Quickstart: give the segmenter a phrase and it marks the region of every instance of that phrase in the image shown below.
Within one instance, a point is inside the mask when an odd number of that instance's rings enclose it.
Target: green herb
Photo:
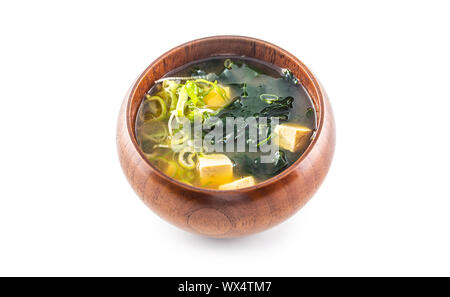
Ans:
[[[200,90],[197,84],[196,84],[192,81],[187,81],[184,87],[185,87],[186,91],[188,95],[192,101],[193,104],[196,105],[203,103],[203,105],[205,104],[201,101],[203,100],[199,98],[200,92]]]

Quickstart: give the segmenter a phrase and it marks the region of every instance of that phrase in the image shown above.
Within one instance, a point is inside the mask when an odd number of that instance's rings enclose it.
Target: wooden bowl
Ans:
[[[335,126],[331,107],[326,94],[318,80],[304,64],[290,53],[270,43],[253,38],[237,36],[215,36],[192,41],[179,46],[167,52],[150,64],[132,86],[125,98],[119,116],[117,131],[117,144],[120,162],[127,179],[135,191],[145,204],[164,219],[185,230],[212,237],[235,237],[263,231],[280,223],[298,211],[313,195],[319,187],[327,174],[333,156],[335,144]],[[145,93],[151,88],[155,81],[170,71],[192,61],[219,55],[235,55],[251,57],[291,70],[308,92],[314,103],[317,115],[317,131],[314,139],[302,156],[290,167],[278,175],[252,187],[236,190],[223,191],[199,188],[182,183],[165,175],[148,162],[137,145],[134,126],[138,108]]]

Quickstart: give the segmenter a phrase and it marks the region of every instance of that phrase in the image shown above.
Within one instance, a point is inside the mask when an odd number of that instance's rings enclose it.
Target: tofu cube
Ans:
[[[255,181],[253,177],[254,176],[248,176],[232,182],[230,183],[224,184],[219,186],[219,190],[230,190],[243,188],[255,185]]]
[[[226,155],[222,154],[209,154],[199,158],[198,166],[200,182],[201,186],[216,186],[231,182],[233,178],[233,166],[232,162]]]
[[[276,126],[275,131],[275,135],[274,140],[279,146],[279,147],[283,148],[292,152],[296,152],[300,150],[305,148],[308,144],[313,131],[309,128],[296,124],[286,123],[288,124],[283,124]]]
[[[230,98],[230,88],[228,87],[223,87],[224,92],[225,90],[225,95],[226,99],[225,99],[214,89],[213,89],[204,97],[204,101],[207,107],[212,109],[216,109],[224,106],[229,102]]]

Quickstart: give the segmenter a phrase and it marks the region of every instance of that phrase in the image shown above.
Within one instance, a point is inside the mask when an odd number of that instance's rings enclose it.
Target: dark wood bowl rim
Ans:
[[[229,194],[246,192],[251,191],[265,187],[279,181],[296,169],[309,154],[311,152],[322,132],[324,121],[323,110],[324,112],[324,96],[322,88],[310,70],[296,57],[287,51],[273,44],[260,39],[245,36],[227,35],[217,35],[198,39],[184,43],[168,51],[153,61],[141,74],[134,83],[129,95],[126,99],[126,124],[129,136],[134,147],[146,164],[160,177],[187,190],[207,194],[218,194],[225,193]],[[317,100],[319,104],[319,110],[316,109],[318,121],[314,138],[305,151],[292,165],[277,175],[271,178],[252,186],[240,189],[232,190],[222,190],[202,188],[189,185],[172,178],[166,175],[148,161],[144,154],[138,145],[135,135],[134,129],[135,123],[133,123],[131,113],[131,100],[134,96],[139,84],[156,62],[169,55],[175,50],[194,44],[212,40],[219,40],[222,39],[226,40],[231,39],[260,43],[271,46],[284,55],[297,63],[307,75],[313,86],[317,94]]]

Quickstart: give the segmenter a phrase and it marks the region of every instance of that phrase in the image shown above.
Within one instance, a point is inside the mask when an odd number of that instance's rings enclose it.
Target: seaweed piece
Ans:
[[[253,158],[244,153],[238,154],[232,157],[231,157],[234,162],[240,171],[258,178],[263,179],[271,178],[287,168],[289,164],[288,160],[284,151],[277,151],[274,155],[273,159],[271,163],[262,163],[259,157]]]

